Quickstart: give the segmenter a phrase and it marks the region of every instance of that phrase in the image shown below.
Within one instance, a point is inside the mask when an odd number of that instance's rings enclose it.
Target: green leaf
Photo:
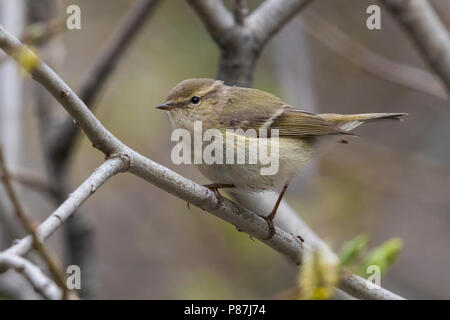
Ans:
[[[397,238],[392,238],[390,239],[371,251],[367,256],[360,269],[359,274],[365,277],[367,268],[372,265],[375,265],[379,267],[383,276],[392,265],[395,261],[398,255],[402,248],[403,244],[401,239]]]
[[[369,238],[366,234],[360,234],[351,240],[346,242],[342,247],[340,251],[339,255],[341,266],[348,266],[352,262],[357,259],[366,248]]]

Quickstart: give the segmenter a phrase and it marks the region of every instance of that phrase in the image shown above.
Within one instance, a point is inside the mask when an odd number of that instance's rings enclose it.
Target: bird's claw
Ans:
[[[232,184],[213,183],[212,184],[208,184],[204,185],[203,186],[214,192],[215,195],[218,203],[218,207],[222,205],[223,201],[223,196],[220,194],[219,189],[222,188],[232,188],[236,187]]]
[[[273,222],[273,218],[269,216],[257,215],[259,216],[267,222],[268,226],[269,233],[268,237],[263,240],[269,240],[274,236],[276,232],[275,227]]]
[[[219,207],[221,206],[223,201],[223,197],[220,193],[218,189],[219,189],[216,184],[208,184],[203,186],[207,188],[210,190],[215,194],[217,201],[217,206]]]

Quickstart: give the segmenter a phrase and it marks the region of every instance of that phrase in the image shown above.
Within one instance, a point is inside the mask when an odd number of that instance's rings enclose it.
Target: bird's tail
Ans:
[[[344,131],[350,131],[362,124],[366,122],[378,121],[385,120],[403,120],[404,115],[405,116],[409,114],[405,113],[365,113],[363,114],[352,114],[348,115],[338,114],[318,114],[318,116],[334,124]]]

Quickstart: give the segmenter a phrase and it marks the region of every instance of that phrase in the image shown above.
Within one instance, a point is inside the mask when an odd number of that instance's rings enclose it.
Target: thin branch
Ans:
[[[50,279],[35,265],[29,261],[19,256],[10,254],[0,253],[0,266],[7,269],[12,268],[17,272],[25,277],[36,291],[45,298],[51,300],[57,300],[61,299],[63,295],[61,289]]]
[[[56,35],[65,30],[65,24],[63,20],[58,19],[54,19],[46,23],[34,23],[26,27],[20,39],[22,43],[29,44],[35,46],[40,46],[51,40]]]
[[[36,228],[36,237],[42,242],[52,235],[58,228],[62,226],[63,222],[67,220],[101,185],[117,173],[126,170],[129,164],[127,159],[125,159],[119,156],[120,157],[111,158],[107,160],[90,175],[55,211]],[[32,249],[33,241],[32,236],[27,236],[17,242],[4,252],[7,254],[18,255],[24,255]]]
[[[234,22],[232,14],[229,11],[223,4],[222,0],[188,0],[188,2],[193,8],[199,16],[211,36],[216,42],[221,43],[223,42],[223,37],[225,37],[228,30],[234,26]]]
[[[19,183],[29,188],[48,196],[53,192],[50,184],[47,179],[43,177],[35,172],[29,169],[25,168],[17,168],[13,171],[9,170],[10,178],[14,181]],[[0,178],[3,178],[3,173],[0,173]]]
[[[370,50],[355,41],[350,37],[335,26],[329,23],[319,15],[310,11],[304,14],[301,19],[295,19],[302,27],[306,31],[328,48],[334,52],[346,58],[360,68],[390,82],[400,85],[413,90],[431,95],[441,99],[448,100],[448,94],[446,89],[438,78],[433,74],[415,67],[396,62]]]
[[[289,21],[294,16],[314,0],[265,0],[248,18],[248,24],[253,34],[259,43],[265,43]]]
[[[304,250],[310,250],[310,246],[291,234],[277,227],[275,235],[269,240],[265,239],[269,231],[266,221],[257,215],[227,199],[217,199],[214,192],[189,180],[161,165],[143,156],[126,146],[103,127],[86,106],[73,92],[45,63],[41,62],[36,68],[30,71],[34,79],[43,85],[61,104],[71,115],[95,146],[106,154],[109,160],[97,170],[104,176],[105,166],[111,166],[115,173],[120,170],[124,170],[129,166],[129,171],[168,192],[200,208],[205,210],[234,225],[239,230],[248,233],[287,257],[296,264],[300,264]],[[73,211],[77,209],[98,186],[92,187],[90,180],[94,180],[95,173],[88,179],[37,229],[38,239],[45,239],[53,233]],[[8,53],[15,49],[19,48],[31,54],[28,49],[24,48],[17,40],[0,26],[0,47]],[[28,237],[23,239],[13,246],[7,252],[21,255],[28,251],[32,242],[32,238]],[[380,287],[381,297],[392,298],[399,297]],[[104,182],[111,174],[100,181]],[[118,161],[114,165],[111,161]]]
[[[380,287],[376,287],[374,283],[370,283],[371,286],[369,290],[369,285],[367,280],[359,276],[356,275],[345,269],[340,277],[339,284],[339,288],[346,293],[359,299],[372,300],[402,300],[405,299],[395,294]]]
[[[429,1],[423,0],[380,0],[382,3],[403,26],[410,37],[420,50],[423,57],[429,65],[440,77],[450,92],[450,39],[448,31],[433,8]]]
[[[31,234],[33,247],[36,249],[44,261],[53,277],[58,284],[61,288],[63,292],[63,299],[66,299],[68,297],[68,293],[64,278],[64,277],[56,263],[50,256],[42,242],[38,238],[35,232],[35,229],[31,222],[28,218],[24,211],[17,195],[15,192],[11,182],[9,173],[6,167],[2,149],[0,145],[0,169],[2,173],[2,178],[7,193],[10,199],[15,210],[15,212],[19,220],[24,227],[27,233]]]
[[[63,26],[64,26],[63,22],[59,20],[53,20],[48,23],[34,23],[26,27],[26,28],[20,37],[20,41],[25,44],[35,46],[40,46],[46,43],[52,39],[56,35],[60,32],[64,30]],[[0,65],[6,60],[7,56],[2,54],[0,57]]]

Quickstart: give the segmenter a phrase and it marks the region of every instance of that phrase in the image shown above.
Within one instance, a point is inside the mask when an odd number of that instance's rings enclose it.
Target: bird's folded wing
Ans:
[[[283,105],[271,108],[259,106],[257,113],[241,113],[238,111],[233,113],[233,117],[229,119],[226,124],[235,129],[241,129],[245,131],[249,129],[254,129],[259,136],[259,129],[267,130],[267,136],[271,136],[271,129],[277,129],[279,137],[304,138],[326,135],[341,134],[350,134],[332,123],[322,118],[307,112],[298,110],[290,106]]]
[[[269,127],[269,129],[279,129],[279,136],[287,137],[300,138],[326,135],[345,134],[349,134],[334,124],[320,117],[313,114],[298,110],[289,106],[285,106],[282,113],[279,116],[275,117]]]

